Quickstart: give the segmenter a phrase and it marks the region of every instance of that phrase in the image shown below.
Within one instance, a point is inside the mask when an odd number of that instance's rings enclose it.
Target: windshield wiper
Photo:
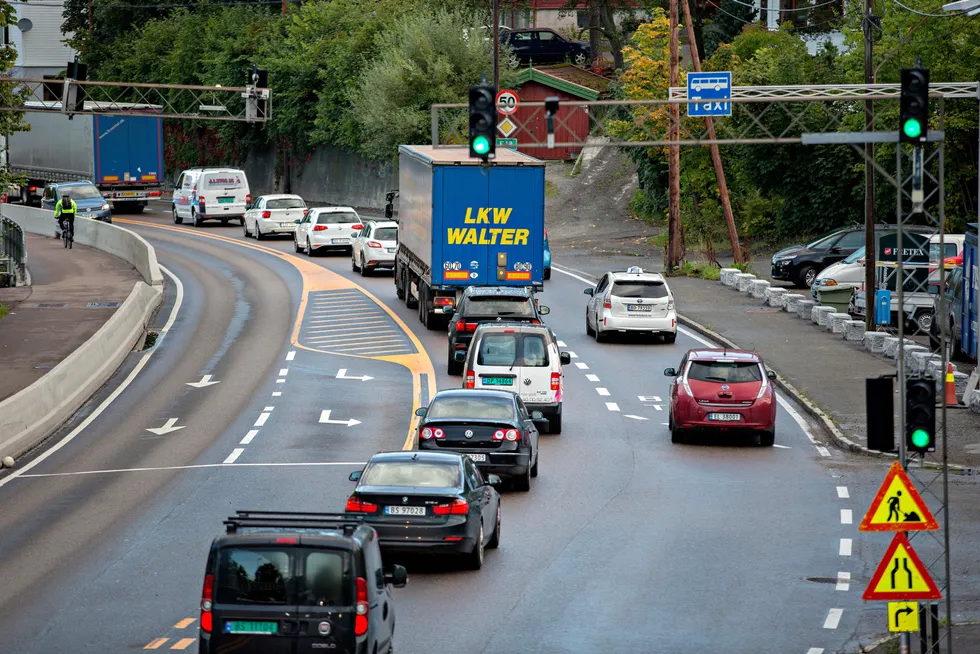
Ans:
[[[723,382],[728,381],[724,378],[713,376],[708,376],[704,378],[707,382],[708,380],[713,381],[718,381]]]

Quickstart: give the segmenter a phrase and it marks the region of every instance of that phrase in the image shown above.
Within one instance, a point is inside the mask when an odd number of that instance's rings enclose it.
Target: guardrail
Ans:
[[[21,284],[26,276],[26,239],[24,230],[19,224],[4,217],[0,217],[0,287],[9,287]]]

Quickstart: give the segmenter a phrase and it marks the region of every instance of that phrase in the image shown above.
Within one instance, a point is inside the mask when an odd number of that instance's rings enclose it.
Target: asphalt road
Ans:
[[[461,379],[445,375],[445,334],[427,331],[396,297],[390,275],[356,276],[346,255],[293,259],[291,240],[244,241],[240,227],[174,227],[166,215],[153,211],[124,224],[151,240],[161,261],[183,284],[171,283],[156,325],[163,328],[180,296],[176,319],[150,357],[136,352],[110,383],[53,442],[60,442],[88,417],[92,423],[43,461],[0,477],[0,632],[20,653],[113,652],[140,649],[195,649],[200,588],[207,549],[228,513],[238,509],[341,510],[352,485],[346,477],[374,452],[404,447],[415,400],[427,397],[431,371],[420,348],[432,358],[437,388],[458,387]],[[553,310],[547,319],[574,357],[566,372],[564,434],[542,436],[541,471],[529,494],[505,493],[501,544],[478,573],[447,569],[411,560],[409,586],[396,592],[398,651],[435,653],[594,652],[834,652],[851,638],[860,625],[860,589],[843,592],[837,573],[856,567],[841,551],[841,539],[854,535],[838,485],[846,460],[812,441],[789,405],[778,409],[776,449],[722,441],[672,446],[667,431],[663,367],[674,366],[699,337],[682,332],[674,345],[627,342],[597,344],[583,332],[584,281],[556,271],[541,300]],[[355,349],[343,330],[353,320],[355,334],[373,334],[384,347]],[[98,416],[98,407],[138,366],[143,368]],[[181,429],[158,435],[147,431],[171,421]],[[346,304],[354,303],[368,318],[348,317]],[[192,388],[206,374],[219,384]]]

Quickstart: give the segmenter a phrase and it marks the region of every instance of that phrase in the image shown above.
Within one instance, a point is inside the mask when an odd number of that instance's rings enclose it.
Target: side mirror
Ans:
[[[415,411],[415,415],[420,417],[424,417],[427,411],[426,407],[420,407]]]
[[[452,316],[455,312],[455,307],[451,306],[444,306],[443,310],[443,314]]]
[[[841,250],[840,246],[834,246],[830,247],[830,252],[836,254],[841,252]]]
[[[357,482],[361,478],[362,472],[363,471],[354,471],[356,472],[352,472],[349,476],[349,480],[352,481]]]
[[[677,376],[677,371],[673,368],[669,367],[664,370],[664,375],[669,377],[673,377]]]
[[[454,354],[454,360],[458,362],[464,362],[466,358],[466,352],[461,350],[457,350]]]
[[[301,220],[300,219],[296,219],[295,221],[294,219],[294,224],[300,224]]]
[[[538,306],[538,311],[540,315],[548,315],[550,312],[550,308],[547,306]]]
[[[560,361],[561,365],[571,365],[571,357],[569,353],[565,352],[560,352]]]
[[[487,477],[487,483],[492,486],[497,486],[502,485],[502,478],[495,474],[489,474]]]
[[[389,219],[393,217],[393,208],[391,204],[387,204],[385,207],[384,214],[385,218]]]
[[[587,288],[582,292],[586,295],[593,296],[594,294],[594,288]]]
[[[767,377],[770,379],[775,380],[776,378],[776,374],[773,370],[768,370],[767,373]]]
[[[396,564],[391,567],[391,569],[385,572],[384,578],[386,583],[390,584],[398,588],[404,587],[407,583],[407,571],[403,566]]]

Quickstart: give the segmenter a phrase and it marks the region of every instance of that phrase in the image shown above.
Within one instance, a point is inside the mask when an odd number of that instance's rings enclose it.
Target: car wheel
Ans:
[[[676,336],[677,338],[676,332],[672,332],[674,333],[664,334],[663,339],[664,337],[664,342],[668,344],[672,344],[676,342]]]
[[[245,222],[245,217],[243,216],[239,218],[240,223],[244,228]]]
[[[585,326],[585,331],[588,336],[594,336],[595,332],[590,325],[588,315],[588,310],[586,311]]]
[[[183,220],[178,214],[178,212],[176,206],[173,206],[173,211],[172,209],[173,217],[173,223],[178,225],[182,224]]]
[[[767,447],[772,447],[774,444],[774,439],[775,435],[773,430],[772,432],[765,432],[760,435],[760,446]]]
[[[498,501],[498,507],[497,507],[494,531],[489,541],[486,546],[489,549],[496,549],[499,545],[500,539],[501,517],[501,510]]]
[[[522,492],[529,492],[531,485],[531,467],[530,464],[524,474],[514,479],[513,483],[515,490]]]
[[[810,288],[815,280],[817,273],[815,268],[811,266],[805,267],[798,273],[797,284],[800,287]]]
[[[531,468],[530,475],[533,479],[534,478],[538,477],[539,463],[539,459],[540,455],[538,453],[538,458],[536,458],[534,463]]]
[[[294,250],[297,254],[302,252],[302,248],[299,243],[299,242],[294,234]]]
[[[548,430],[549,434],[561,434],[562,430],[562,418],[561,405],[559,405],[558,412],[554,416],[549,419],[549,426]]]
[[[607,340],[607,336],[602,332],[600,328],[598,319],[596,319],[596,327],[594,333],[595,340],[598,344]]]
[[[250,234],[248,230],[247,224],[243,221],[242,223],[243,235],[246,239],[247,238],[251,235]]]
[[[577,66],[582,67],[586,65],[588,58],[584,52],[579,52],[574,55],[573,59],[573,63]]]
[[[484,543],[483,541],[484,535],[482,523],[479,528],[477,540],[473,550],[467,557],[467,568],[474,570],[478,570],[482,568],[484,556]]]
[[[255,226],[255,230],[254,234],[256,239],[260,241],[265,239],[265,235],[261,231],[260,224],[256,221]]]
[[[202,227],[203,221],[200,217],[196,212],[192,210],[192,214],[191,214],[193,225],[196,227]]]
[[[310,242],[309,237],[307,237],[305,250],[308,257],[312,257],[314,252]]]
[[[448,353],[447,366],[447,373],[451,376],[458,376],[462,374],[463,362],[457,362],[454,357],[454,350],[452,349],[452,345],[450,342],[450,348]]]
[[[920,311],[914,319],[914,325],[917,329],[919,334],[927,333],[931,333],[931,329],[933,320],[933,313],[930,311]]]
[[[683,434],[681,430],[673,426],[670,427],[671,442],[675,444],[684,443],[684,438]]]
[[[551,268],[549,267],[544,269],[543,278],[545,280],[550,280],[551,278]]]
[[[363,275],[363,273],[360,268],[357,264],[356,259],[356,257],[352,255],[351,260],[351,265],[352,271],[359,272]]]
[[[361,276],[367,276],[370,272],[366,266],[364,261],[363,252],[360,257],[359,271]]]

